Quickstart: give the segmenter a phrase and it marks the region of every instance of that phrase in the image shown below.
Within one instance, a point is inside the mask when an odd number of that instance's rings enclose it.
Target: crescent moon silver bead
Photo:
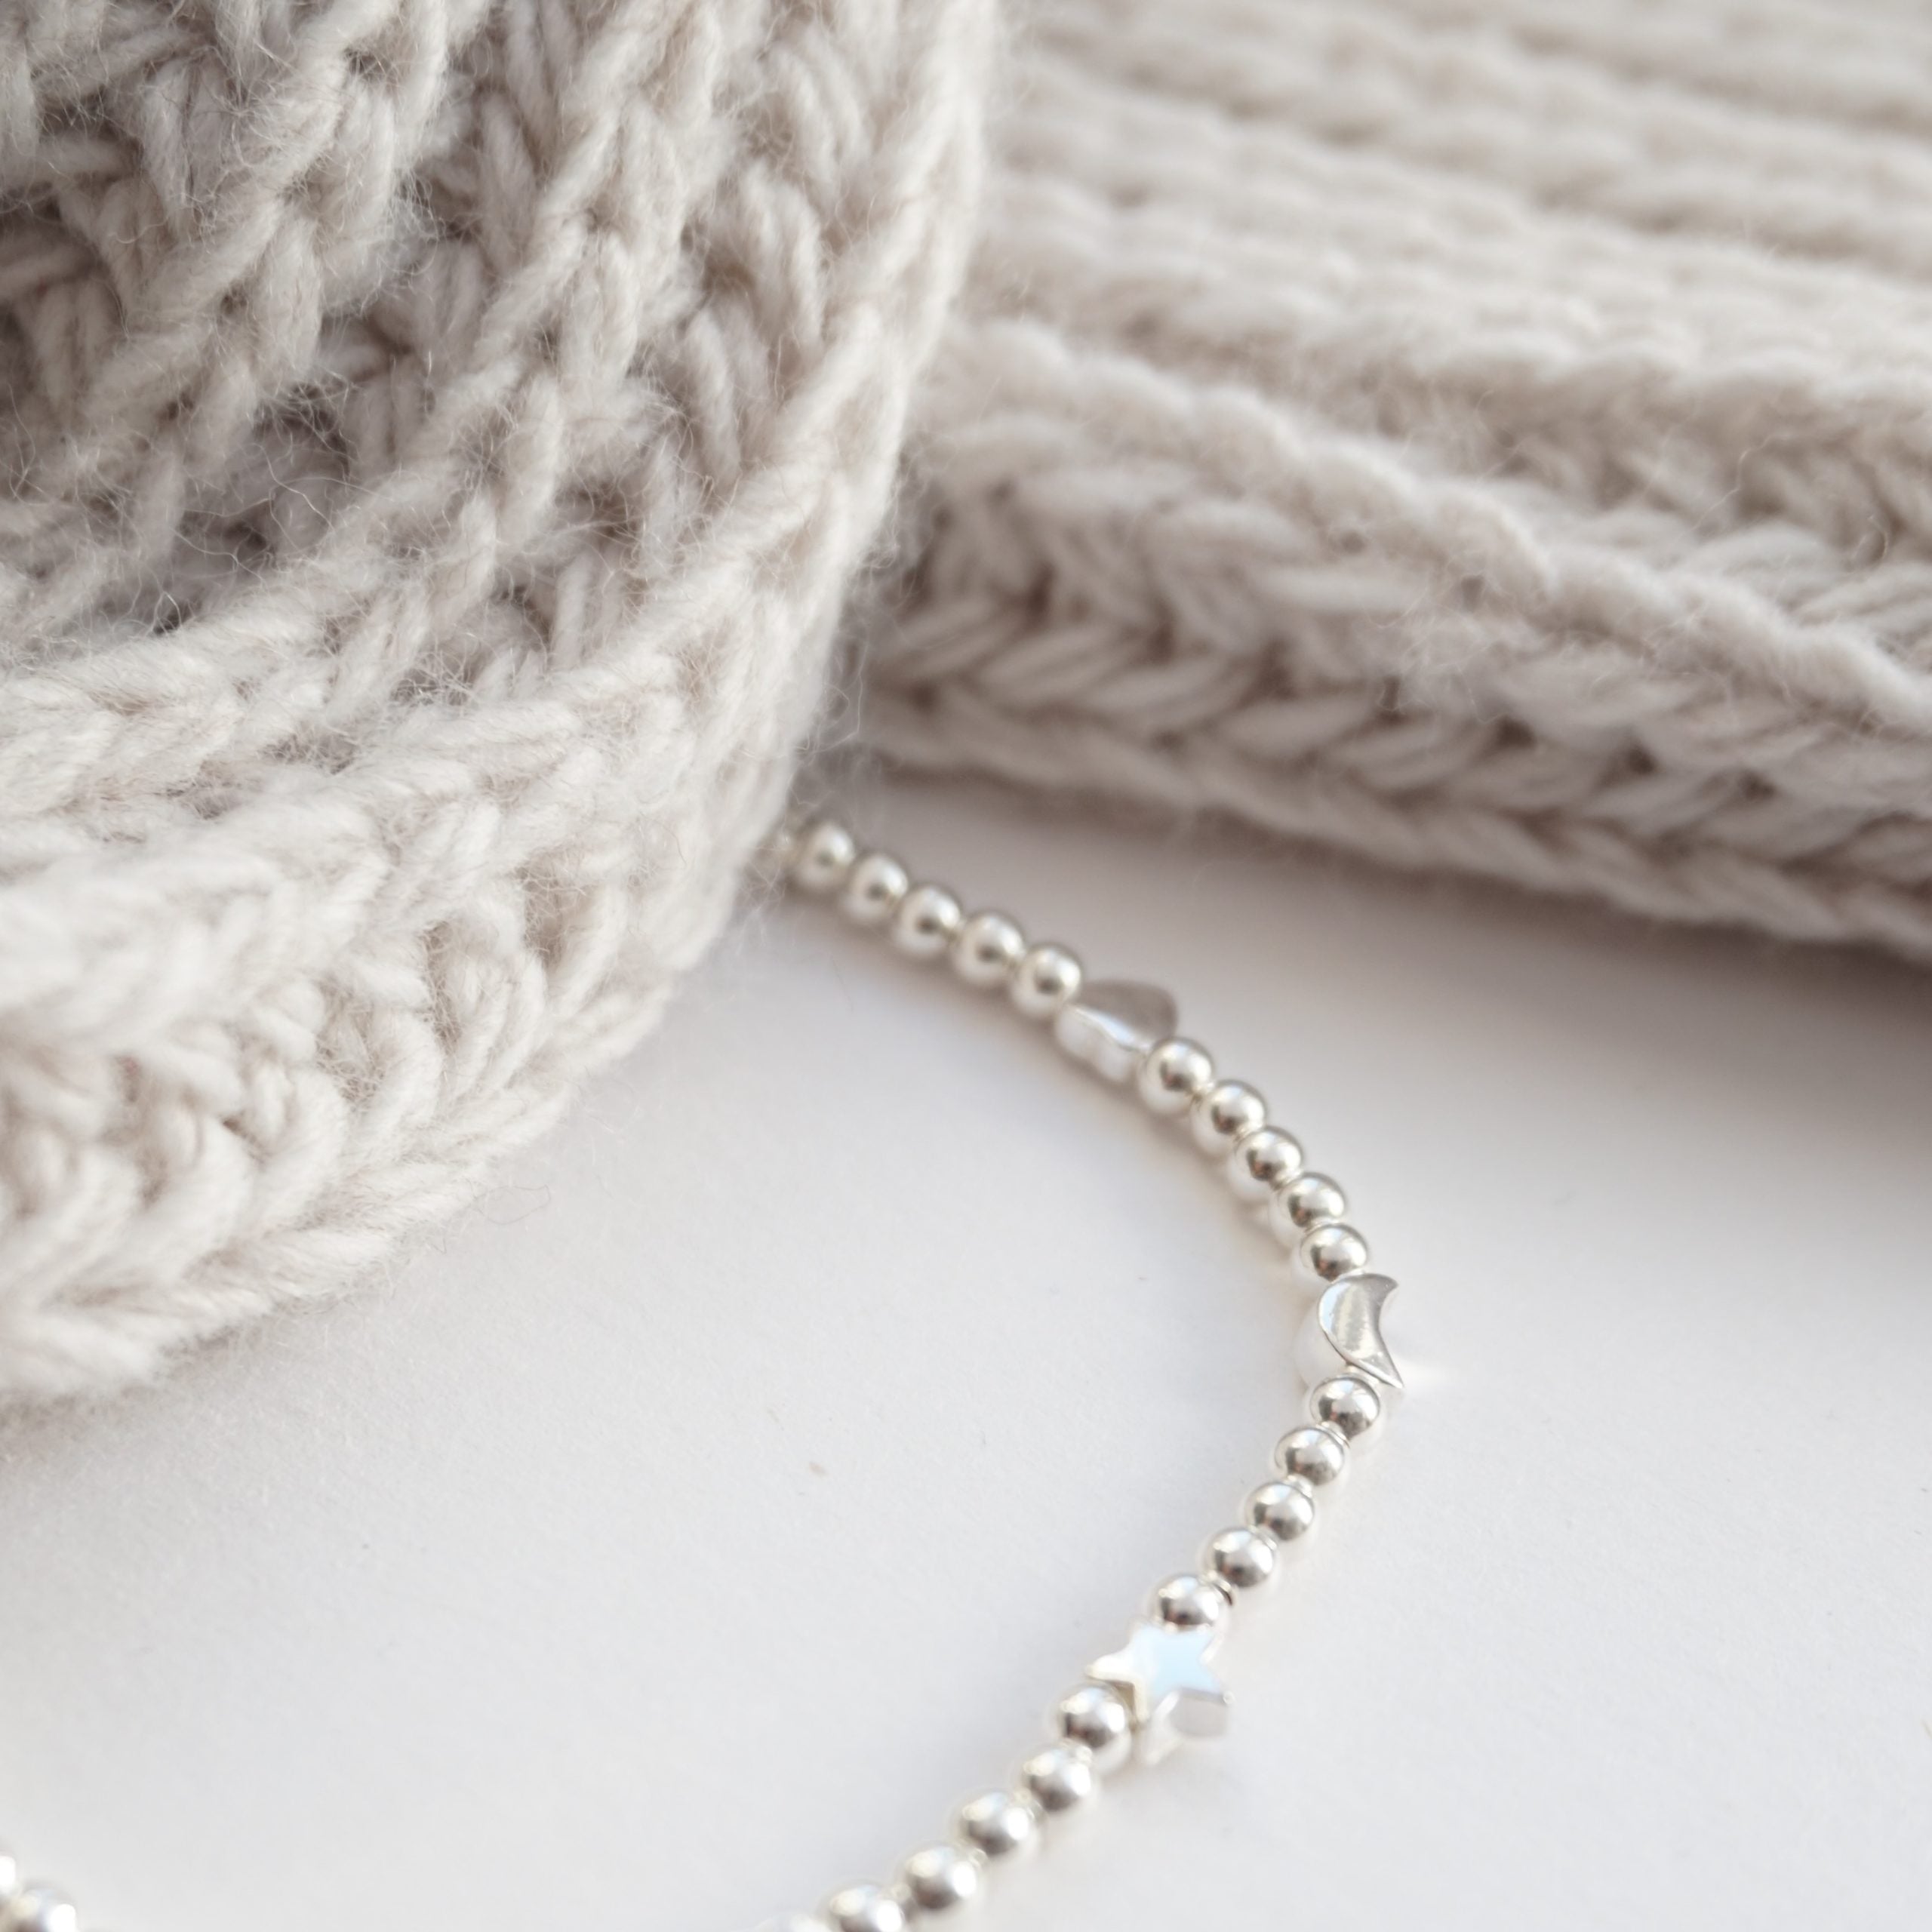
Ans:
[[[1307,1313],[1297,1339],[1296,1364],[1311,1387],[1351,1374],[1374,1385],[1385,1408],[1404,1391],[1403,1379],[1382,1334],[1383,1310],[1398,1285],[1392,1278],[1369,1272],[1347,1275],[1327,1286]]]

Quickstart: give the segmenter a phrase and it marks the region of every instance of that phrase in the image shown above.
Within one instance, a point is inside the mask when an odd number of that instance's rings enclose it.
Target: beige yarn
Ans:
[[[844,588],[886,507],[906,401],[963,257],[974,183],[984,8],[975,0],[30,0],[0,12],[0,377],[7,390],[0,574],[0,1395],[51,1395],[138,1377],[183,1343],[361,1272],[470,1193],[493,1158],[545,1124],[583,1072],[634,1039],[718,927],[739,866],[777,809]]]
[[[1237,818],[1411,867],[1447,867],[1675,918],[1932,953],[1932,17],[1891,0],[1044,0],[1031,9],[975,272],[917,417],[925,537],[900,611],[872,645],[869,733],[904,763]]]

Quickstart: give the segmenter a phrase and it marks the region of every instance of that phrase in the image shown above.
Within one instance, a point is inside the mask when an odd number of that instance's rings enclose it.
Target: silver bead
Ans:
[[[1272,1538],[1254,1526],[1226,1529],[1211,1540],[1204,1553],[1204,1567],[1238,1593],[1257,1590],[1272,1580],[1277,1569],[1277,1551]]]
[[[1346,1200],[1338,1185],[1325,1175],[1311,1171],[1300,1174],[1275,1190],[1268,1203],[1268,1218],[1271,1229],[1284,1246],[1298,1249],[1303,1233],[1318,1222],[1340,1220],[1347,1211]]]
[[[911,1921],[903,1901],[894,1890],[870,1884],[848,1887],[831,1897],[822,1909],[823,1915],[832,1932],[906,1932]]]
[[[1170,1116],[1186,1113],[1198,1094],[1214,1080],[1214,1063],[1206,1051],[1192,1041],[1171,1037],[1154,1044],[1141,1062],[1136,1076],[1138,1094],[1151,1112]]]
[[[1297,1365],[1311,1388],[1340,1376],[1351,1375],[1374,1384],[1386,1411],[1403,1392],[1403,1379],[1381,1331],[1382,1314],[1398,1285],[1392,1278],[1367,1272],[1345,1275],[1326,1287],[1307,1312],[1297,1337],[1294,1352]]]
[[[1223,1080],[1208,1088],[1194,1103],[1189,1124],[1195,1143],[1204,1154],[1224,1159],[1244,1137],[1266,1124],[1266,1102],[1255,1089],[1238,1080]]]
[[[1331,1220],[1316,1224],[1304,1235],[1298,1251],[1298,1259],[1303,1267],[1315,1278],[1327,1283],[1365,1269],[1369,1259],[1368,1244],[1356,1229],[1344,1223]]]
[[[1071,1692],[1056,1706],[1051,1718],[1056,1734],[1063,1740],[1087,1748],[1097,1771],[1105,1777],[1125,1763],[1131,1752],[1134,1736],[1131,1713],[1118,1693],[1103,1684],[1088,1683]]]
[[[906,957],[922,960],[937,958],[947,951],[963,924],[963,909],[955,895],[937,884],[920,884],[904,894],[894,915],[891,937],[894,948]]]
[[[1306,1540],[1313,1533],[1318,1518],[1314,1493],[1305,1478],[1291,1476],[1263,1484],[1249,1494],[1244,1510],[1249,1523],[1265,1531],[1275,1541],[1278,1552]]]
[[[1299,1477],[1317,1489],[1338,1483],[1346,1473],[1347,1462],[1346,1445],[1340,1435],[1324,1426],[1312,1425],[1294,1429],[1282,1438],[1275,1451],[1277,1467],[1284,1476]]]
[[[0,1925],[7,1932],[82,1932],[78,1908],[64,1894],[45,1884],[32,1884],[19,1890],[0,1911]]]
[[[1080,989],[1084,975],[1079,960],[1069,949],[1054,943],[1042,943],[1032,946],[1023,955],[1012,978],[1009,995],[1015,1007],[1027,1017],[1037,1020],[1051,1019]]]
[[[1000,1791],[987,1792],[962,1806],[956,1815],[956,1827],[961,1838],[991,1860],[1020,1857],[1035,1850],[1039,1841],[1041,1810],[1029,1793]]]
[[[841,893],[840,907],[854,923],[867,927],[881,926],[889,921],[910,886],[910,877],[903,865],[890,854],[872,851],[860,857],[852,866]]]
[[[1079,1745],[1063,1743],[1048,1747],[1027,1760],[1020,1772],[1022,1783],[1044,1813],[1050,1816],[1062,1814],[1090,1801],[1099,1789],[1091,1754]]]
[[[974,1853],[949,1843],[926,1847],[908,1858],[901,1869],[900,1884],[917,1915],[940,1915],[972,1902],[980,1890],[980,1860]]]
[[[1257,1203],[1266,1202],[1276,1190],[1299,1174],[1304,1161],[1301,1145],[1291,1135],[1273,1125],[1264,1125],[1241,1137],[1227,1158],[1224,1169],[1233,1191],[1242,1201]]]
[[[1226,1620],[1230,1610],[1229,1598],[1212,1582],[1197,1575],[1183,1574],[1169,1578],[1157,1588],[1151,1601],[1156,1620],[1171,1628],[1187,1629],[1217,1626]]]
[[[1377,1427],[1383,1413],[1383,1404],[1376,1389],[1365,1380],[1345,1375],[1324,1382],[1311,1390],[1309,1399],[1309,1412],[1317,1423],[1335,1432],[1352,1444],[1367,1437]]]
[[[851,831],[834,820],[820,819],[806,826],[795,838],[789,865],[790,876],[802,891],[816,895],[829,894],[841,886],[857,859],[858,848]]]
[[[1017,922],[998,912],[981,911],[966,919],[952,945],[952,961],[955,973],[965,983],[984,989],[1008,984],[1027,948],[1024,935]]]

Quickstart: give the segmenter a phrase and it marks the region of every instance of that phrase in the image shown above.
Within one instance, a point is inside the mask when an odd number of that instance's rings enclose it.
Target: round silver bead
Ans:
[[[893,917],[891,937],[894,949],[909,958],[923,960],[937,958],[948,950],[962,926],[964,914],[960,902],[952,893],[937,884],[922,884],[912,887],[900,900]]]
[[[830,894],[844,883],[858,856],[857,842],[848,829],[834,820],[820,819],[806,826],[795,836],[789,863],[789,875],[801,890],[815,895]]]
[[[903,1900],[894,1890],[870,1883],[844,1888],[826,1900],[821,1913],[832,1932],[906,1932],[911,1921]]]
[[[1347,1211],[1347,1201],[1338,1185],[1325,1175],[1311,1171],[1301,1173],[1275,1189],[1268,1202],[1268,1217],[1272,1230],[1284,1246],[1297,1249],[1303,1234],[1319,1221],[1339,1220]]]
[[[1366,1268],[1370,1257],[1367,1240],[1354,1228],[1340,1221],[1324,1221],[1312,1227],[1303,1237],[1297,1252],[1300,1262],[1309,1272],[1322,1281],[1332,1281]]]
[[[1023,954],[1011,981],[1010,996],[1015,1007],[1028,1018],[1048,1020],[1078,992],[1084,976],[1079,959],[1070,950],[1054,943],[1042,943],[1032,946]]]
[[[1258,1204],[1267,1201],[1276,1190],[1300,1173],[1305,1158],[1300,1145],[1291,1135],[1272,1124],[1264,1125],[1241,1137],[1227,1158],[1224,1168],[1232,1189],[1241,1200]]]
[[[43,1884],[32,1884],[19,1890],[0,1909],[0,1924],[8,1932],[82,1932],[79,1911],[72,1900],[54,1888]]]
[[[1066,1742],[1084,1746],[1089,1752],[1096,1770],[1105,1777],[1126,1763],[1134,1745],[1132,1717],[1125,1703],[1116,1691],[1105,1685],[1088,1683],[1072,1691],[1055,1706],[1051,1719],[1057,1734]]]
[[[890,854],[872,851],[857,859],[847,877],[839,898],[841,909],[855,923],[865,927],[880,927],[890,920],[911,885],[910,877],[903,865]]]
[[[1195,1143],[1205,1155],[1225,1159],[1243,1137],[1266,1124],[1267,1108],[1263,1097],[1254,1088],[1238,1080],[1224,1080],[1214,1084],[1198,1096],[1192,1109],[1190,1127]]]
[[[1174,1629],[1190,1629],[1220,1624],[1229,1614],[1229,1598],[1212,1582],[1198,1575],[1184,1574],[1169,1578],[1158,1587],[1152,1600],[1154,1614],[1160,1622]]]
[[[1306,1540],[1312,1533],[1318,1520],[1314,1492],[1305,1478],[1290,1477],[1261,1484],[1248,1496],[1244,1509],[1249,1523],[1269,1534],[1280,1550]]]
[[[1309,1392],[1309,1409],[1315,1422],[1353,1443],[1370,1435],[1378,1426],[1384,1413],[1382,1399],[1376,1388],[1357,1377],[1341,1376],[1322,1383]]]
[[[1020,1780],[1042,1812],[1051,1817],[1063,1814],[1090,1801],[1098,1791],[1097,1778],[1091,1755],[1083,1746],[1062,1743],[1050,1746],[1028,1759],[1021,1768]]]
[[[1171,1038],[1158,1041],[1143,1057],[1136,1075],[1137,1088],[1143,1103],[1155,1113],[1171,1117],[1186,1113],[1214,1078],[1214,1063],[1208,1052],[1195,1043],[1183,1038]]]
[[[971,986],[984,988],[1004,986],[1010,982],[1027,948],[1024,935],[1017,922],[998,912],[981,911],[966,918],[953,943],[951,955],[954,970],[960,979]]]
[[[969,1903],[980,1893],[981,1862],[974,1853],[949,1843],[928,1847],[907,1859],[901,1869],[900,1886],[917,1915],[940,1915]]]
[[[1272,1581],[1278,1567],[1278,1553],[1273,1539],[1261,1529],[1252,1526],[1232,1527],[1221,1532],[1209,1542],[1204,1554],[1204,1567],[1238,1594],[1260,1589]]]
[[[1293,1430],[1282,1438],[1276,1450],[1276,1466],[1284,1476],[1298,1477],[1316,1489],[1337,1484],[1346,1473],[1347,1462],[1346,1444],[1338,1433],[1323,1426],[1311,1425]]]
[[[1041,1810],[1030,1794],[1001,1791],[989,1792],[963,1805],[956,1815],[956,1828],[960,1836],[974,1849],[991,1860],[1013,1859],[1034,1850],[1039,1840]]]

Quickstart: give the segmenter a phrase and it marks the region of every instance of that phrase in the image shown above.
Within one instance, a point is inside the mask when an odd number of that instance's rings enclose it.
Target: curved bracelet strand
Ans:
[[[1403,1381],[1380,1333],[1380,1314],[1395,1282],[1369,1270],[1367,1241],[1346,1220],[1346,1200],[1334,1180],[1306,1168],[1297,1139],[1270,1121],[1263,1096],[1245,1081],[1221,1077],[1206,1049],[1177,1033],[1175,1001],[1161,989],[1140,983],[1090,980],[1076,955],[1058,943],[1032,943],[1014,919],[995,910],[968,913],[944,886],[916,881],[889,852],[866,849],[838,820],[822,818],[781,832],[774,857],[780,876],[808,896],[833,901],[854,924],[882,933],[909,960],[949,962],[968,986],[1004,995],[1022,1017],[1045,1026],[1062,1050],[1184,1129],[1201,1153],[1220,1164],[1237,1200],[1261,1216],[1294,1259],[1293,1275],[1315,1295],[1296,1341],[1296,1364],[1308,1381],[1308,1422],[1290,1430],[1276,1446],[1274,1474],[1246,1497],[1239,1521],[1208,1539],[1196,1569],[1161,1582],[1120,1648],[1090,1664],[1080,1684],[1052,1707],[1046,1740],[1021,1763],[1013,1780],[959,1807],[945,1837],[912,1854],[890,1881],[844,1886],[814,1912],[765,1921],[757,1932],[905,1932],[968,1906],[984,1892],[988,1870],[1033,1850],[1060,1816],[1090,1805],[1105,1780],[1131,1762],[1156,1763],[1182,1740],[1216,1736],[1226,1727],[1231,1703],[1216,1662],[1236,1604],[1264,1589],[1315,1531],[1322,1503],[1397,1405]],[[51,1885],[23,1884],[15,1860],[0,1850],[0,1932],[83,1932],[78,1909]]]

